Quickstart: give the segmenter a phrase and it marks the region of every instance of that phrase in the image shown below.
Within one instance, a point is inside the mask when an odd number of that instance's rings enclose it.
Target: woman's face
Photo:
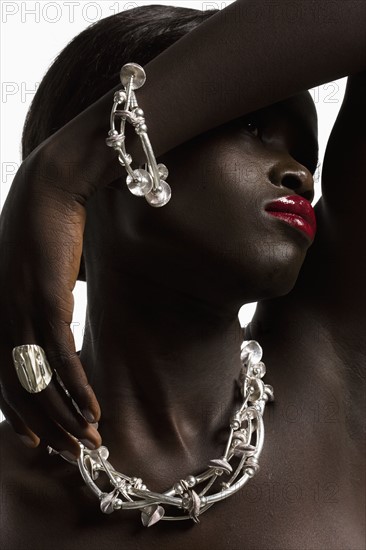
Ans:
[[[121,174],[121,192],[106,188],[91,204],[86,233],[86,243],[91,224],[99,228],[92,231],[92,244],[98,261],[122,273],[143,274],[152,282],[159,282],[201,298],[235,304],[284,294],[293,287],[307,250],[314,237],[314,229],[306,200],[295,201],[296,197],[313,200],[313,176],[317,162],[317,125],[314,105],[308,93],[303,93],[290,99],[268,107],[206,133],[173,150],[158,160],[166,164],[170,172],[168,181],[172,189],[172,198],[168,205],[157,209],[150,207],[144,199],[138,199],[130,194],[124,183],[124,173]],[[293,200],[281,202],[287,196],[296,196]],[[280,199],[280,203],[270,204]],[[279,215],[278,210],[286,210]]]

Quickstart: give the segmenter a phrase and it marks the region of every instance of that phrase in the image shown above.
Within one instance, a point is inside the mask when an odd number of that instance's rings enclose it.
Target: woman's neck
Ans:
[[[197,453],[197,441],[201,441],[205,451],[211,447],[211,458],[222,451],[220,444],[224,443],[229,419],[240,397],[236,383],[240,369],[240,345],[244,336],[234,309],[231,316],[200,301],[166,288],[140,288],[132,282],[109,282],[89,287],[89,302],[86,327],[81,359],[101,406],[102,414],[99,430],[109,448],[112,441],[130,449],[144,441],[148,441],[152,451],[156,453],[155,445],[172,453],[184,454],[187,460],[197,461],[197,457],[190,456],[191,452]]]
[[[204,470],[209,460],[220,456],[227,440],[229,420],[240,399],[236,382],[240,369],[240,344],[244,336],[234,309],[231,316],[220,309],[165,288],[140,288],[132,282],[109,282],[97,285],[89,284],[89,302],[88,319],[94,322],[87,324],[81,359],[101,405],[102,417],[99,428],[104,442],[110,450],[114,467],[130,475],[140,475],[146,484],[157,490],[164,490],[182,476]],[[345,378],[343,361],[335,354],[332,334],[318,335],[311,309],[306,303],[298,303],[295,295],[262,304],[255,318],[251,336],[264,346],[264,360],[269,368],[264,381],[273,385],[277,403],[265,414],[266,446],[271,449],[270,455],[265,452],[261,461],[264,467],[280,458],[283,448],[277,444],[279,439],[288,437],[292,441],[298,437],[299,424],[312,430],[306,433],[313,445],[319,445],[319,459],[326,468],[330,460],[345,463],[344,449],[355,445],[349,434],[343,397],[350,383]],[[336,448],[331,443],[339,437],[347,443]],[[299,469],[303,460],[303,454],[298,454]],[[291,415],[295,410],[297,417],[294,422]],[[361,419],[357,417],[353,421],[361,425]],[[333,415],[329,424],[329,410]]]

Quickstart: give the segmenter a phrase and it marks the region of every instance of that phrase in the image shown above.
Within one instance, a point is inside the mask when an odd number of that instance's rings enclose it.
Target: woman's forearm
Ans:
[[[338,0],[317,2],[309,0],[276,1],[272,0],[239,0],[212,17],[169,48],[146,66],[147,82],[137,93],[139,104],[144,109],[151,139],[156,157],[203,132],[238,117],[294,95],[299,92],[346,75],[362,71],[366,68],[366,3],[362,0]],[[75,126],[75,138],[81,146],[75,149],[72,138],[65,150],[69,162],[73,157],[79,166],[92,161],[87,178],[80,178],[69,183],[72,189],[88,194],[91,180],[103,185],[122,174],[115,153],[106,147],[100,136],[106,136],[109,128],[109,115],[113,93],[107,94],[81,114],[83,130],[80,134],[80,125]],[[139,140],[131,130],[126,145],[134,160],[140,163],[144,160]],[[68,131],[72,133],[74,124],[71,120]]]
[[[161,154],[173,147],[203,132],[244,114],[261,108],[323,83],[366,69],[366,3],[362,0],[313,1],[309,0],[239,0],[211,18],[152,61],[146,68],[148,83],[141,91],[140,98],[150,121],[151,134],[157,154]]]

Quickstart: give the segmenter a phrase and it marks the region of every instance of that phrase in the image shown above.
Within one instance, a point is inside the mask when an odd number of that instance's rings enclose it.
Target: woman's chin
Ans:
[[[303,262],[303,258],[295,258],[291,261],[287,260],[288,261],[273,262],[269,268],[262,272],[262,276],[258,280],[258,297],[256,301],[263,299],[276,298],[287,294],[292,291],[296,284]]]
[[[237,289],[241,294],[240,298],[247,302],[251,302],[283,296],[292,291],[296,283],[305,258],[305,251],[295,246],[288,246],[284,249],[278,249],[270,254],[266,254],[263,250],[259,251],[257,256],[250,263],[250,268],[248,271],[248,258],[243,258],[243,262],[233,279],[232,290]]]

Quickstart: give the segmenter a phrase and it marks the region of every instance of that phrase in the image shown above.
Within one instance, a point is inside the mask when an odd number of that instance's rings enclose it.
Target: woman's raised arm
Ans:
[[[366,69],[366,4],[361,0],[342,0],[315,2],[307,0],[295,0],[288,2],[277,0],[238,0],[177,42],[147,65],[148,83],[139,96],[151,123],[151,134],[157,154],[161,154],[203,132],[245,114],[282,100],[316,86]]]
[[[328,315],[337,318],[333,322],[338,328],[342,326],[342,336],[345,337],[345,326],[352,327],[353,337],[360,331],[360,348],[364,339],[363,334],[364,328],[361,322],[364,318],[366,250],[364,244],[366,192],[365,178],[366,168],[366,71],[349,76],[343,102],[327,143],[322,170],[322,197],[316,206],[316,213],[318,224],[317,238],[307,257],[302,273],[302,277],[297,286],[302,295],[307,292],[307,303],[311,301],[317,305],[322,304]]]

